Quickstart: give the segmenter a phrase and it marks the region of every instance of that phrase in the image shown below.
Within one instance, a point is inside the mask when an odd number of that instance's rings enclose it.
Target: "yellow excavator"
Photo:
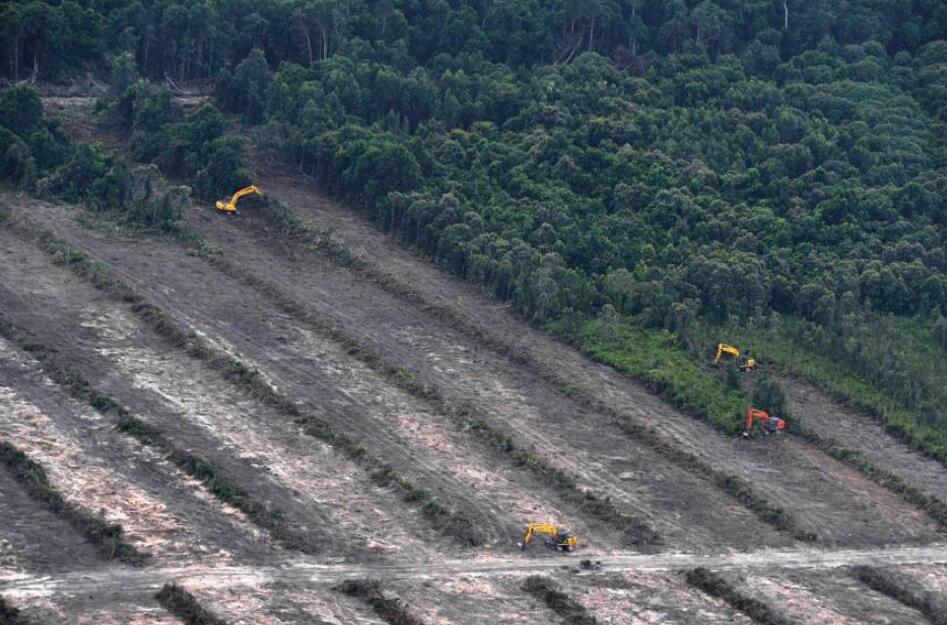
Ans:
[[[718,346],[715,359],[713,364],[718,364],[725,355],[735,358],[741,372],[749,372],[755,369],[757,365],[756,360],[750,356],[748,351],[742,352],[736,347],[731,345],[720,343]]]
[[[216,203],[216,208],[224,213],[233,214],[237,214],[237,203],[239,199],[247,195],[254,194],[262,198],[263,197],[263,193],[261,189],[255,185],[251,185],[237,191],[228,202],[218,200]]]
[[[533,523],[528,525],[523,540],[519,545],[521,550],[525,550],[529,545],[533,535],[537,533],[545,535],[550,538],[545,543],[548,549],[566,552],[576,551],[577,546],[577,538],[568,530],[561,530],[555,526],[548,524],[541,524]]]

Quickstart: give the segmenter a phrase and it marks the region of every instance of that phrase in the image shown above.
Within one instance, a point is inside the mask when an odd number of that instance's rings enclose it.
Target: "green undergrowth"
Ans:
[[[36,342],[34,338],[17,328],[0,320],[0,334],[34,357],[47,375],[75,398],[87,403],[104,416],[117,418],[116,429],[135,438],[141,443],[159,450],[173,464],[187,474],[203,483],[215,498],[240,510],[255,524],[270,534],[273,538],[287,547],[307,553],[318,553],[321,547],[312,537],[299,535],[287,527],[282,512],[254,499],[232,479],[223,474],[220,469],[207,459],[177,447],[156,427],[137,418],[110,396],[94,388],[79,370],[62,362],[55,349]]]
[[[197,600],[185,589],[173,583],[168,583],[155,596],[156,600],[169,612],[180,619],[186,625],[227,625],[226,621],[218,617],[201,606]]]
[[[587,611],[585,607],[560,590],[552,581],[547,578],[539,576],[532,576],[527,578],[522,585],[524,591],[545,603],[547,607],[559,616],[569,625],[598,625],[599,621]]]
[[[691,353],[679,346],[674,335],[666,330],[653,330],[626,323],[616,323],[610,328],[603,328],[604,320],[598,319],[587,323],[572,339],[591,357],[642,380],[690,414],[708,421],[730,435],[743,430],[747,398],[735,389],[728,388],[725,378],[700,365]],[[940,499],[911,486],[898,476],[865,460],[856,450],[842,446],[838,441],[822,437],[805,427],[805,419],[794,415],[789,417],[789,433],[801,438],[927,513],[942,526],[947,527],[947,505]],[[753,501],[751,490],[736,477],[724,475],[713,475],[713,480],[738,499],[748,498],[747,506],[765,521],[778,527],[787,525],[785,510],[764,501]],[[755,341],[743,336],[737,336],[746,345],[766,345],[758,352],[761,362],[784,362],[773,356],[772,346],[777,343],[786,348],[788,343],[767,342],[759,337]],[[816,534],[796,530],[796,537],[805,540],[815,540]],[[703,334],[724,335],[704,328]],[[821,360],[810,355],[808,363]],[[562,332],[554,323],[550,330]],[[706,398],[705,405],[699,406],[702,398]]]
[[[107,559],[116,559],[131,565],[143,565],[148,556],[124,540],[124,530],[120,524],[110,523],[101,516],[92,513],[66,500],[64,496],[49,483],[46,473],[42,466],[28,457],[24,452],[8,442],[0,440],[0,460],[32,498],[42,503],[53,513],[67,521],[93,544],[97,546],[101,554]]]
[[[763,521],[804,541],[817,540],[815,533],[798,528],[789,512],[761,496],[743,479],[714,469],[695,456],[670,443],[651,428],[637,423],[607,406],[581,385],[569,382],[522,350],[513,350],[504,342],[485,332],[475,323],[463,317],[448,307],[428,302],[412,288],[355,256],[345,245],[325,233],[314,230],[296,217],[287,205],[269,198],[262,213],[269,224],[291,240],[359,273],[392,295],[410,300],[454,329],[532,371],[565,396],[582,402],[611,417],[624,434],[647,445],[676,464],[709,481],[738,501]],[[511,439],[497,432],[482,418],[472,417],[470,407],[461,409],[466,424],[484,441],[500,453],[511,457],[516,464],[527,467],[554,485],[569,499],[575,500],[577,493],[580,506],[588,512],[622,525],[629,542],[637,545],[660,542],[660,537],[645,524],[617,513],[611,503],[588,492],[579,494],[571,478],[552,468],[546,460],[533,452],[516,448]],[[387,375],[393,368],[379,365],[380,359],[370,349],[358,345],[357,340],[323,322],[317,322],[317,326],[372,367]],[[263,290],[291,314],[304,316],[312,324],[312,315],[270,285]],[[444,403],[437,391],[420,384],[412,373],[404,390]],[[701,378],[707,385],[715,385],[716,378],[696,369],[692,374]],[[442,405],[442,410],[456,416],[457,408]],[[678,361],[687,362],[685,353],[675,353]],[[739,401],[730,395],[724,399],[734,404]],[[220,259],[218,263],[230,268],[231,264]]]
[[[876,567],[868,566],[858,566],[853,568],[852,575],[861,582],[870,588],[922,613],[927,620],[933,625],[947,625],[947,602],[942,598],[938,601],[927,593],[917,593],[908,589],[892,575]]]
[[[826,391],[843,404],[877,420],[888,432],[913,448],[947,466],[947,429],[926,423],[927,416],[916,409],[909,409],[878,386],[852,371],[852,367],[832,358],[820,354],[814,349],[776,329],[728,331],[728,335],[743,345],[751,345],[763,362],[776,364],[790,374]],[[911,349],[898,349],[902,352],[917,354],[924,352],[924,362],[914,366],[931,369],[943,367],[947,354],[927,353],[918,337],[908,340],[917,330],[907,329],[908,321],[900,320],[895,331],[902,341],[910,345]],[[888,366],[900,367],[906,356],[898,355],[898,365],[892,361]],[[947,401],[947,387],[939,389]],[[926,348],[936,350],[936,346],[929,344]],[[900,342],[892,340],[892,347]]]
[[[373,455],[365,448],[317,417],[305,413],[289,398],[272,387],[260,373],[245,363],[211,347],[192,331],[184,331],[161,309],[149,302],[110,270],[106,265],[89,259],[82,253],[43,229],[18,222],[11,226],[19,235],[34,239],[42,250],[49,254],[56,263],[66,266],[74,273],[113,298],[130,306],[131,311],[168,342],[217,372],[247,394],[277,409],[303,426],[306,432],[340,450],[350,459],[363,466],[376,484],[394,488],[406,502],[418,508],[434,527],[463,545],[472,546],[483,544],[485,538],[475,524],[458,512],[439,502],[427,491],[412,483],[392,466]]]
[[[744,594],[722,577],[704,568],[700,567],[687,571],[685,578],[688,584],[710,595],[722,600],[760,625],[796,625],[796,621],[794,621],[760,601]]]
[[[578,331],[570,334],[559,324],[551,324],[550,330],[568,338],[585,353],[591,357],[645,383],[649,388],[689,414],[702,418],[729,434],[739,433],[744,428],[744,415],[749,401],[738,392],[728,388],[723,380],[701,368],[687,351],[678,346],[676,337],[668,331],[647,329],[626,321],[608,321],[597,319],[586,321]]]
[[[424,625],[424,621],[411,613],[406,605],[401,599],[387,595],[383,592],[380,582],[376,580],[346,579],[338,585],[332,588],[346,595],[360,599],[372,607],[375,612],[382,620],[390,625]]]

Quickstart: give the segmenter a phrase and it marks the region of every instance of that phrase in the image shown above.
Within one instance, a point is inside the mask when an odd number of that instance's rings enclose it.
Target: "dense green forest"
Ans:
[[[731,423],[737,400],[722,375],[696,381],[717,340],[735,341],[886,420],[891,428],[930,453],[947,459],[947,4],[939,0],[450,0],[217,0],[201,2],[99,0],[79,2],[6,2],[2,14],[4,68],[8,81],[68,81],[86,73],[110,78],[110,92],[100,103],[100,121],[130,135],[134,156],[190,183],[200,197],[211,198],[249,179],[240,139],[224,133],[232,125],[363,210],[399,238],[600,358],[666,389],[685,405]],[[0,148],[8,178],[21,185],[90,193],[70,179],[119,180],[122,166],[91,146],[53,149],[65,141],[56,126],[37,117],[35,97],[20,88],[7,91],[0,112]],[[169,85],[213,84],[216,102],[186,117],[173,102]],[[136,220],[169,228],[176,210],[164,199]],[[122,203],[106,192],[93,203]]]

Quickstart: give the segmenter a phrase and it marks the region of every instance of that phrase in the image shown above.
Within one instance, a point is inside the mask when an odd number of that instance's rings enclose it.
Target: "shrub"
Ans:
[[[687,571],[685,579],[689,584],[713,596],[723,600],[737,610],[743,613],[756,622],[762,625],[795,625],[793,621],[775,611],[759,600],[744,595],[721,577],[701,567]]]
[[[347,579],[333,589],[347,595],[359,598],[369,604],[380,618],[391,625],[424,625],[423,621],[411,614],[404,602],[397,598],[386,597],[381,588],[380,583],[376,580],[361,580]]]
[[[523,590],[541,600],[553,611],[560,616],[570,625],[597,625],[598,621],[580,604],[559,590],[551,580],[540,576],[531,576],[526,579],[522,586]],[[582,568],[592,568],[592,564],[589,560],[582,563],[588,562],[588,566]]]
[[[778,415],[783,416],[787,414],[787,403],[785,393],[774,379],[765,374],[762,374],[754,387],[752,397],[752,403],[754,407],[764,410],[773,415]]]
[[[725,379],[727,388],[736,391],[741,391],[741,377],[735,362],[729,361],[726,366],[726,375]]]
[[[172,583],[168,583],[155,596],[159,603],[171,613],[179,618],[187,625],[227,625],[225,621],[203,608],[191,594],[181,587]]]
[[[23,137],[27,136],[39,128],[43,120],[42,103],[39,90],[31,85],[13,87],[0,96],[0,125],[4,126]]]
[[[9,604],[2,598],[0,598],[0,625],[30,625],[30,622],[21,615],[19,610]]]
[[[99,547],[101,553],[108,559],[116,558],[131,564],[141,564],[148,555],[140,552],[123,539],[124,531],[121,525],[110,523],[101,517],[90,513],[69,502],[49,483],[45,470],[19,449],[4,440],[0,445],[0,463],[4,464],[32,498],[44,503],[49,510],[67,521],[91,542]]]
[[[915,593],[906,588],[891,575],[875,567],[867,566],[856,566],[852,571],[854,577],[874,590],[890,597],[911,608],[918,610],[934,625],[947,625],[947,604],[937,601],[929,596]]]

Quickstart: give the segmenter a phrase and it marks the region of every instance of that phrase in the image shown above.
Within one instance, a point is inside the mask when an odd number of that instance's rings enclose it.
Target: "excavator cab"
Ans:
[[[714,364],[719,364],[721,360],[725,355],[735,359],[741,372],[749,372],[755,369],[757,364],[755,359],[746,351],[741,352],[737,347],[719,342],[715,358]]]
[[[755,423],[759,424],[764,435],[774,435],[784,433],[786,425],[784,420],[775,416],[770,415],[765,411],[752,408],[748,408],[746,426],[743,436],[748,439],[752,434]]]
[[[237,214],[237,203],[239,199],[247,195],[253,194],[262,198],[263,197],[263,193],[261,189],[255,185],[251,185],[235,192],[229,201],[224,201],[218,200],[216,203],[216,209],[228,214]]]
[[[551,550],[566,552],[576,551],[577,545],[577,537],[568,530],[560,530],[555,526],[547,524],[530,524],[527,529],[522,542],[518,544],[524,552],[529,545],[532,538],[533,534],[537,533],[545,535],[549,537],[545,542],[546,547]]]

